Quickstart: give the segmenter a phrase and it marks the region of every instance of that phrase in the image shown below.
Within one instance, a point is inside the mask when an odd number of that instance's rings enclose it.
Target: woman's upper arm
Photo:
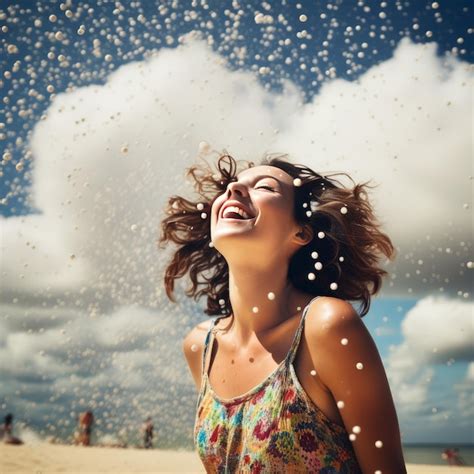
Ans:
[[[383,364],[374,341],[361,318],[350,304],[340,299],[328,297],[323,299],[309,309],[307,334],[309,350],[313,361],[318,364],[315,368],[324,384],[329,388],[336,402],[343,401],[345,405],[339,410],[348,434],[355,434],[356,438],[352,442],[359,464],[363,472],[372,474],[378,470],[385,474],[404,474],[406,470],[401,443],[399,424],[388,381]],[[340,343],[345,337],[347,344]]]

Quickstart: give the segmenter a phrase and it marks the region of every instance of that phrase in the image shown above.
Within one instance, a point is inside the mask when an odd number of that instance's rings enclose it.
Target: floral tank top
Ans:
[[[219,319],[229,316],[220,316],[215,319],[206,337],[202,361],[202,381],[197,403],[194,430],[194,443],[207,473],[251,473],[279,473],[362,474],[346,429],[341,425],[329,419],[313,402],[298,381],[293,364],[301,336],[305,317],[309,306],[316,297],[305,308],[288,354],[275,370],[263,381],[242,395],[229,399],[219,398],[210,385],[206,365],[206,354],[212,354],[214,327]]]

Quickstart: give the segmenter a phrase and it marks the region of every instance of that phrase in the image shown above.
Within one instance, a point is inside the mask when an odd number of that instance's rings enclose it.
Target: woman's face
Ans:
[[[272,166],[262,165],[243,170],[237,177],[238,181],[229,184],[226,191],[214,201],[211,211],[211,239],[216,249],[227,258],[238,257],[240,260],[248,256],[253,258],[265,257],[273,257],[277,251],[281,255],[285,255],[285,249],[294,251],[294,245],[290,247],[290,240],[300,227],[294,219],[293,213],[294,199],[293,178],[281,169]],[[232,200],[244,208],[251,217],[250,219],[223,218],[223,210]]]

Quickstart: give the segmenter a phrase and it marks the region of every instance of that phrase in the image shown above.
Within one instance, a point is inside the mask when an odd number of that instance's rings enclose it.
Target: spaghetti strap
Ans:
[[[218,320],[222,318],[224,316],[218,316],[213,320],[211,325],[206,336],[203,353],[202,360],[202,366],[201,375],[204,376],[205,367],[206,363],[206,357],[212,332]]]
[[[311,303],[322,295],[318,295],[311,300],[305,307],[297,330],[295,335],[291,346],[287,356],[288,358],[288,366],[292,364],[298,348],[301,336],[302,331],[304,326],[304,320]]]
[[[210,346],[209,342],[214,328],[216,323],[220,318],[218,315],[212,322],[206,336],[202,358],[201,371],[201,383],[198,395],[196,404],[196,408],[198,407],[201,401],[204,394],[206,381],[205,373],[204,373],[206,362],[206,358],[208,351],[208,347]]]

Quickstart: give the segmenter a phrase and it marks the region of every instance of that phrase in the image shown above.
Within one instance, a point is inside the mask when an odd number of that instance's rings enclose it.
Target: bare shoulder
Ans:
[[[182,344],[182,349],[189,367],[192,376],[198,390],[199,390],[201,383],[202,360],[204,349],[205,340],[213,321],[212,318],[208,320],[199,323],[190,330],[184,338]]]
[[[335,360],[341,363],[351,364],[352,362],[349,358],[353,356],[352,352],[343,350],[349,343],[353,349],[356,345],[365,348],[365,358],[371,358],[376,350],[375,345],[361,318],[350,303],[339,298],[325,296],[316,299],[309,307],[305,323],[304,336],[309,350],[310,356],[323,384],[331,391],[331,379],[338,371],[330,371],[327,367],[333,367]],[[333,356],[338,353],[337,359]]]
[[[363,325],[362,320],[351,304],[344,300],[339,298],[323,296],[312,302],[308,309],[308,314],[306,320],[306,324],[308,328],[308,332],[316,337],[327,332],[329,330],[343,327],[351,323],[359,323]]]

